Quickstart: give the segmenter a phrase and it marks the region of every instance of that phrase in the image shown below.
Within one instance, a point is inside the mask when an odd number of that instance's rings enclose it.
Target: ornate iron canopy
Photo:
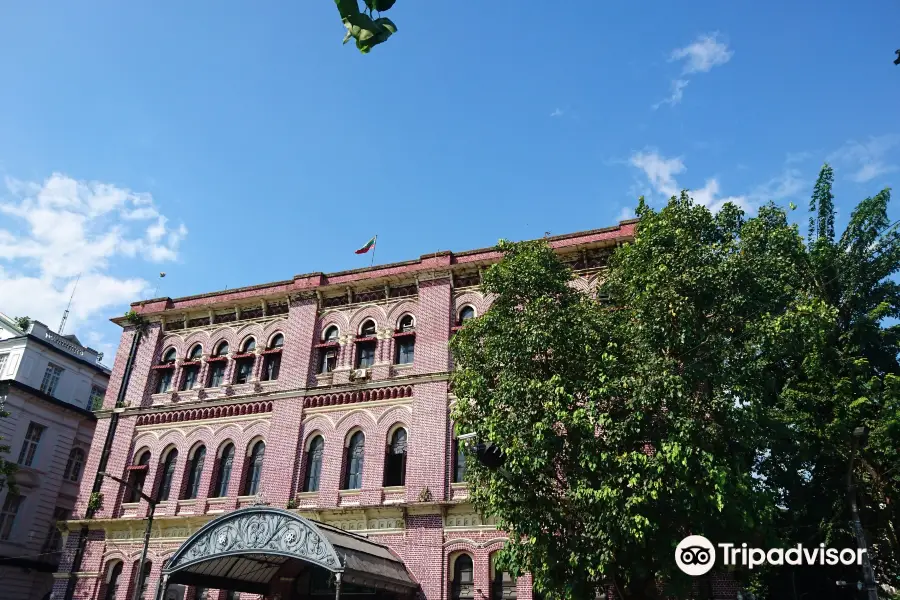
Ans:
[[[399,558],[385,547],[348,532],[306,519],[290,511],[266,506],[252,506],[225,514],[209,522],[185,541],[166,563],[162,574],[171,585],[180,583],[266,594],[274,580],[295,573],[300,561],[307,568],[320,568],[333,573],[341,573],[344,580],[381,589],[408,592],[416,587]]]

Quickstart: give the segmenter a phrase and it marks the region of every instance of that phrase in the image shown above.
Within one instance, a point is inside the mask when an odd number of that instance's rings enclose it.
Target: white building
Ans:
[[[90,409],[94,403],[99,407],[107,387],[110,373],[95,350],[83,346],[74,335],[58,335],[39,322],[30,322],[24,330],[7,316],[0,312],[0,402],[9,415],[0,419],[0,444],[9,446],[10,452],[3,458],[19,464],[15,478],[18,494],[5,487],[0,492],[0,597],[10,600],[48,599],[59,558],[60,537],[55,521],[67,519],[75,503],[86,454],[90,447],[96,421]]]

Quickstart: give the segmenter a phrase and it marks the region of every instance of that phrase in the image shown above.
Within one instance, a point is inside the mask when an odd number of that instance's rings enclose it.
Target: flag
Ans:
[[[371,239],[361,248],[355,251],[355,254],[362,254],[366,253],[371,249],[375,247],[377,235]]]

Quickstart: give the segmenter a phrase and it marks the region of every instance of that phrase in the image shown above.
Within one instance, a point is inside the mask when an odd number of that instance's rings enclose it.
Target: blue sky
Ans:
[[[730,197],[752,210],[766,199],[804,206],[819,166],[828,158],[835,166],[838,210],[844,217],[858,200],[900,180],[900,67],[891,64],[900,42],[900,6],[896,2],[736,3],[720,2],[634,3],[428,2],[398,0],[390,15],[400,28],[395,37],[366,56],[340,43],[344,33],[332,0],[263,3],[161,0],[154,2],[7,2],[0,9],[0,311],[32,315],[56,327],[77,274],[83,273],[68,330],[109,354],[117,343],[118,329],[105,320],[124,311],[129,301],[153,295],[159,271],[167,272],[157,294],[177,296],[368,265],[369,258],[352,252],[378,233],[376,263],[403,260],[441,249],[461,250],[492,245],[500,238],[521,239],[611,225],[627,214],[641,193],[658,203],[674,190],[692,188],[696,199],[714,207]]]

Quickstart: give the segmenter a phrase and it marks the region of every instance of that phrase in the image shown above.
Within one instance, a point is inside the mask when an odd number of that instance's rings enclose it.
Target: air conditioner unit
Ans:
[[[357,369],[353,371],[354,380],[355,379],[362,379],[367,378],[368,374],[368,373],[367,369],[363,368],[361,369]]]

